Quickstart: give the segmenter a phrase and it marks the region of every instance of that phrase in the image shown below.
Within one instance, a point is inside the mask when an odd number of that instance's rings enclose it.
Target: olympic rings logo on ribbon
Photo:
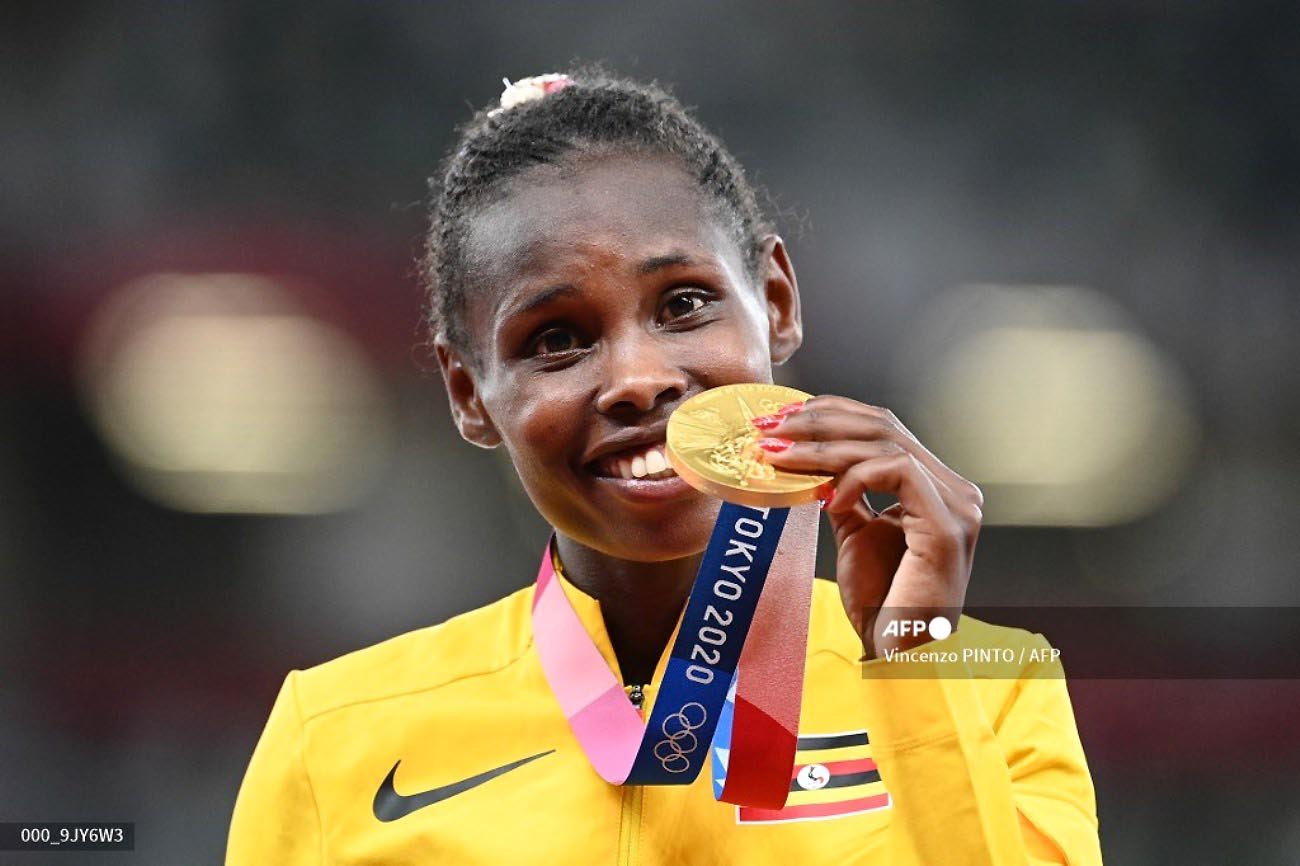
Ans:
[[[676,712],[664,718],[661,727],[664,738],[654,745],[653,752],[665,771],[671,773],[684,773],[690,768],[692,762],[686,757],[698,748],[699,739],[693,732],[704,725],[708,718],[706,709],[701,703],[693,701],[685,704]],[[691,718],[697,713],[699,717],[698,722]],[[695,712],[687,712],[695,707]]]

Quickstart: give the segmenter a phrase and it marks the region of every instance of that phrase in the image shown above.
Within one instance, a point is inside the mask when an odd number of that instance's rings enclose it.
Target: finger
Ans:
[[[754,419],[754,425],[765,432],[772,431],[770,435],[817,441],[850,438],[891,438],[899,436],[897,431],[891,429],[879,419],[867,412],[847,410],[836,406],[828,406],[810,401],[800,410],[783,415],[769,415]]]
[[[830,399],[831,403],[844,411],[862,410],[899,436],[901,441],[920,461],[942,487],[946,487],[963,500],[972,503],[978,508],[982,507],[984,501],[982,491],[972,482],[951,468],[926,447],[912,431],[888,408],[863,403],[832,395]]]
[[[837,551],[842,550],[844,542],[851,536],[865,539],[867,543],[852,546],[852,563],[841,563],[853,576],[853,580],[840,580],[840,591],[855,627],[861,633],[868,633],[874,618],[887,595],[900,562],[907,551],[906,535],[901,524],[901,508],[892,505],[893,513],[888,509],[878,518],[871,518],[864,508],[855,508],[851,513],[829,514],[828,518],[836,540]]]
[[[933,520],[947,527],[952,521],[950,510],[929,475],[912,454],[902,453],[875,457],[855,464],[841,476],[835,495],[825,509],[833,513],[851,509],[869,491],[879,491],[893,494],[908,514]]]
[[[934,464],[931,470],[941,477],[950,471],[906,429],[892,420],[892,413],[885,415],[886,410],[877,411],[870,407],[837,397],[819,398],[807,402],[801,410],[785,415],[767,416],[755,419],[755,426],[767,434],[798,441],[871,440],[888,440],[896,442],[915,454],[925,462]]]
[[[772,465],[783,470],[813,474],[826,474],[838,476],[856,464],[878,456],[906,454],[906,449],[898,443],[888,440],[878,440],[798,441],[774,437],[765,437],[757,442],[763,453],[763,458]]]
[[[899,514],[909,550],[921,559],[941,568],[954,560],[968,555],[970,544],[964,527],[943,501],[930,476],[912,454],[883,457],[857,464],[842,479],[836,495],[826,510],[834,515],[842,509],[851,510],[866,490],[879,490],[893,493],[899,499]]]
[[[874,521],[881,518],[883,511],[878,512],[873,509],[868,501],[864,499],[854,505],[849,513],[841,512],[828,515],[834,526],[838,527],[842,524],[856,520],[860,524]],[[829,504],[834,494],[833,490],[830,494],[822,503],[823,510]]]
[[[903,455],[912,457],[937,493],[947,510],[953,514],[967,536],[973,538],[982,522],[982,508],[978,501],[945,485],[909,450],[895,440],[853,441],[795,441],[782,439],[766,438],[759,443],[764,449],[764,459],[771,465],[784,471],[832,475],[833,480],[822,494],[824,501],[823,510],[830,511],[836,490],[844,487],[845,479],[858,464],[878,458]],[[769,444],[781,450],[771,452],[765,449]],[[866,507],[870,513],[876,512],[867,500]],[[868,490],[864,489],[857,494],[864,499]]]
[[[806,415],[802,412],[789,418],[788,422],[780,424],[780,437],[789,441],[836,442],[878,442],[893,443],[893,447],[910,451],[917,449],[916,444],[869,413],[844,411],[838,408],[826,409],[813,408]],[[849,450],[850,459],[862,459],[874,452],[853,453]],[[947,496],[954,495],[939,481],[940,490]],[[828,471],[839,471],[838,465]],[[822,446],[824,450],[832,446]]]
[[[760,441],[765,461],[783,471],[825,474],[834,476],[819,495],[825,509],[833,496],[843,474],[860,462],[881,456],[908,453],[900,444],[887,440],[867,441],[805,442],[768,438]],[[951,496],[953,508],[962,504],[947,489],[935,483],[946,502]],[[864,496],[864,505],[870,517],[879,513]],[[768,453],[768,448],[776,449],[774,453]]]
[[[962,535],[966,539],[968,552],[973,554],[978,535],[983,522],[982,507],[982,495],[972,497],[953,492],[939,481],[924,462],[919,462],[920,467],[934,482],[945,502],[951,515],[955,518]],[[970,485],[978,495],[978,488]]]
[[[771,416],[776,421],[759,428],[768,435],[796,440],[805,439],[817,441],[839,439],[886,439],[896,442],[915,455],[932,474],[941,488],[946,488],[962,500],[983,507],[983,495],[977,486],[951,469],[921,443],[917,437],[887,408],[864,404],[838,395],[820,395],[807,401],[790,414]]]
[[[869,501],[869,494],[874,491],[887,492],[899,497],[899,491],[886,487],[875,487],[861,481],[864,471],[858,468],[863,463],[898,455],[910,457],[918,471],[930,482],[950,520],[950,525],[958,530],[972,553],[982,524],[982,508],[973,501],[956,496],[935,477],[926,466],[905,450],[894,450],[890,444],[884,443],[873,449],[878,454],[866,456],[867,449],[844,449],[848,451],[857,450],[861,460],[838,474],[822,493],[823,510],[832,515],[850,510],[876,519],[887,518],[897,522],[907,513],[918,514],[915,508],[907,509],[901,500],[877,513]],[[842,443],[827,443],[823,448],[828,451],[836,450]]]

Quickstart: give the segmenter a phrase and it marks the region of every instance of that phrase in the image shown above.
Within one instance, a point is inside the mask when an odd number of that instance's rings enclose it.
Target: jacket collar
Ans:
[[[557,552],[552,542],[550,553],[556,577],[565,595],[590,638],[619,681],[623,682],[622,674],[606,628],[599,601],[569,581],[564,572]],[[685,609],[684,604],[672,634],[662,651],[655,668],[651,683],[642,684],[647,692],[656,691],[664,676],[667,664],[681,624]]]

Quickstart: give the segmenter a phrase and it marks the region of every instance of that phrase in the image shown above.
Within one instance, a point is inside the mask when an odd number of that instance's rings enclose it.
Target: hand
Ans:
[[[905,608],[919,617],[942,613],[955,624],[964,602],[982,517],[983,496],[979,488],[947,467],[915,438],[889,410],[825,394],[753,421],[765,438],[759,440],[769,464],[785,470],[834,476],[824,504],[837,544],[837,580],[847,615],[862,639],[866,658],[876,658],[889,648],[905,649],[931,639],[927,636],[883,635],[884,623],[877,624],[881,608]],[[876,515],[863,498],[869,490],[893,494],[899,502]]]

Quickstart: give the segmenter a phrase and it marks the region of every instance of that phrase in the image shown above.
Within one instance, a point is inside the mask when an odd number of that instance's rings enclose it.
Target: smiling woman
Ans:
[[[888,610],[957,614],[962,608],[981,519],[982,494],[928,451],[888,410],[827,394],[751,417],[746,433],[774,469],[834,478],[823,506],[836,540],[838,584],[816,580],[810,598],[782,595],[775,619],[809,616],[806,651],[793,640],[756,693],[714,674],[723,647],[738,655],[733,629],[752,609],[787,513],[780,508],[735,512],[678,478],[664,456],[669,415],[696,395],[727,384],[766,383],[802,342],[799,290],[787,249],[763,217],[743,173],[719,142],[658,88],[582,72],[520,82],[468,124],[436,185],[427,260],[432,340],[458,429],[475,446],[506,449],[533,505],[554,530],[533,586],[474,612],[288,676],[247,773],[231,827],[228,863],[503,862],[1100,863],[1093,792],[1058,661],[1035,653],[1008,678],[889,656],[930,641],[926,634],[887,629]],[[778,802],[715,802],[713,774],[698,772],[707,754],[727,773],[732,742],[711,741],[718,710],[777,740],[785,733],[795,766],[778,766]],[[1043,649],[1043,638],[964,618],[935,648]],[[717,704],[668,701],[683,689],[674,633],[680,629],[694,659],[684,678],[717,686]],[[791,690],[797,723],[788,728],[764,700]],[[898,504],[878,514],[863,501],[868,489],[895,495]],[[617,755],[635,755],[639,771],[610,774]],[[709,569],[730,555],[727,580],[708,580]],[[814,525],[818,514],[808,506],[787,525]]]
[[[772,363],[786,359],[798,345],[800,331],[794,276],[777,238],[770,241],[774,256],[761,287],[750,282],[740,251],[708,207],[695,182],[673,161],[630,156],[586,157],[567,170],[532,169],[517,178],[510,198],[481,209],[468,226],[465,249],[474,266],[471,286],[502,288],[471,292],[462,315],[473,361],[461,362],[463,352],[446,334],[435,338],[458,424],[469,440],[483,446],[505,445],[535,506],[557,530],[561,556],[570,561],[572,543],[626,561],[679,561],[701,551],[718,504],[674,478],[651,481],[599,469],[602,458],[628,462],[632,475],[653,449],[662,449],[668,414],[690,393],[733,382],[770,381]]]

